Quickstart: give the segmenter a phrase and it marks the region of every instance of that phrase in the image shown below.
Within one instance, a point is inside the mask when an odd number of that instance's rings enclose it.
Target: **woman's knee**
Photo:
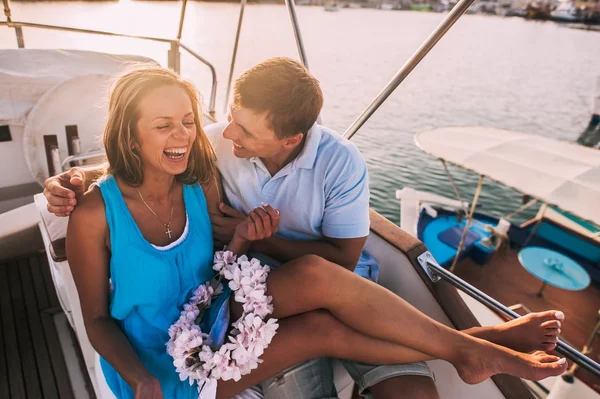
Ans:
[[[307,337],[312,342],[319,342],[319,356],[329,356],[336,342],[344,342],[344,335],[348,328],[327,310],[320,309],[308,312],[302,315],[303,319],[301,323]]]
[[[295,262],[296,271],[299,275],[299,281],[304,281],[318,287],[320,283],[328,284],[331,279],[331,271],[332,263],[319,256],[310,254],[300,257]]]

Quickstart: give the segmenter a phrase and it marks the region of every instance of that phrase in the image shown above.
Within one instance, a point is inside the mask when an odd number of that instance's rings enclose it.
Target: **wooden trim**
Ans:
[[[524,229],[538,222],[539,219],[536,215],[536,217],[529,220],[523,223],[519,226],[519,228]]]
[[[406,254],[418,246],[424,246],[421,241],[405,232],[396,225],[372,209],[370,209],[370,216],[371,230],[379,236],[402,252]]]
[[[37,258],[41,272],[42,278],[47,289],[47,296],[49,307],[46,312],[42,312],[42,322],[45,332],[52,365],[55,370],[66,370],[66,366],[65,359],[60,348],[60,343],[57,331],[52,316],[52,311],[57,310],[62,311],[51,274],[50,267],[45,256],[41,256]],[[69,377],[67,372],[58,372],[54,375],[60,399],[74,399],[73,391]],[[84,368],[84,379],[87,375]]]
[[[400,251],[404,253],[456,328],[460,330],[481,326],[471,311],[460,296],[456,288],[442,280],[434,284],[429,278],[417,261],[417,257],[428,250],[421,241],[407,233],[372,209],[370,211],[371,231]],[[534,398],[530,391],[519,378],[506,375],[496,375],[491,378],[507,399],[519,399]]]
[[[14,327],[14,316],[8,273],[8,267],[16,267],[15,261],[8,265],[0,265],[0,300],[1,318],[0,323],[2,326],[3,339],[5,342],[6,365],[10,395],[6,397],[17,399],[26,398],[23,375],[21,369],[21,358],[17,343],[17,331]]]
[[[33,280],[39,277],[34,277],[31,272],[30,264],[33,259],[21,259],[19,262],[19,268],[26,310],[28,317],[33,347],[33,351],[35,355],[35,361],[42,391],[45,398],[58,398],[58,392],[55,385],[55,381],[44,333],[42,326],[41,317],[34,289]]]
[[[66,238],[62,238],[52,242],[49,247],[49,251],[53,261],[57,262],[61,262],[67,260],[66,247]]]
[[[7,262],[0,262],[0,342],[0,352],[4,352],[0,359],[0,398],[23,399],[27,398],[64,399],[75,399],[64,357],[53,318],[53,314],[60,310],[45,253],[34,252],[26,256]]]
[[[5,306],[6,298],[8,295],[8,289],[5,285],[7,280],[6,270],[4,266],[0,270],[0,348],[0,398],[10,398],[9,376],[7,350],[4,348],[8,346],[8,338],[4,336],[9,334],[3,330],[10,327],[5,323],[5,319],[3,319],[2,314],[5,310]]]
[[[28,320],[29,313],[26,310],[25,296],[23,292],[23,284],[21,278],[21,269],[27,265],[27,259],[21,259],[8,269],[8,276],[13,302],[13,309],[15,318],[14,323],[14,327],[18,333],[18,348],[21,360],[26,396],[30,398],[42,398],[42,393],[40,379],[38,376],[35,353],[37,348],[33,345],[34,338],[30,329],[30,320]]]

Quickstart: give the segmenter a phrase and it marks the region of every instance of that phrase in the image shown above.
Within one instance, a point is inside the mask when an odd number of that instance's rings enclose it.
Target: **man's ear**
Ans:
[[[297,133],[297,134],[290,136],[286,137],[284,145],[289,148],[294,148],[302,143],[303,137],[304,139],[304,134],[302,133]]]

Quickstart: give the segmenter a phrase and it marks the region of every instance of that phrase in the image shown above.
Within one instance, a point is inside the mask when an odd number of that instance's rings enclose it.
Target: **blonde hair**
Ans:
[[[181,174],[176,176],[177,180],[185,184],[193,184],[198,182],[203,185],[211,184],[216,179],[216,159],[214,151],[201,126],[200,96],[192,83],[182,78],[172,70],[156,66],[138,65],[119,76],[110,90],[109,113],[103,136],[103,141],[109,166],[105,173],[120,177],[132,186],[139,186],[143,180],[143,163],[136,149],[138,143],[137,124],[139,120],[139,103],[151,91],[157,88],[170,85],[177,85],[186,91],[192,103],[193,113],[196,129],[196,138],[192,144],[187,169]]]

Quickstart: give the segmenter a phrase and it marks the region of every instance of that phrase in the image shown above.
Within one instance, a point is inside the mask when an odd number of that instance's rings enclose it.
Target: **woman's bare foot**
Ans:
[[[510,349],[489,343],[484,343],[477,353],[471,353],[467,355],[460,361],[455,366],[459,375],[466,383],[473,384],[479,383],[496,374],[509,374],[521,378],[533,381],[537,381],[552,376],[556,376],[565,372],[567,368],[567,361],[556,356],[546,354],[545,352],[539,351],[529,354],[517,352]]]
[[[560,332],[561,324],[565,318],[564,312],[552,310],[544,312],[531,313],[517,319],[492,327],[486,332],[485,336],[477,334],[478,337],[512,349],[521,352],[529,353],[538,350],[547,352],[553,350],[556,346]]]

